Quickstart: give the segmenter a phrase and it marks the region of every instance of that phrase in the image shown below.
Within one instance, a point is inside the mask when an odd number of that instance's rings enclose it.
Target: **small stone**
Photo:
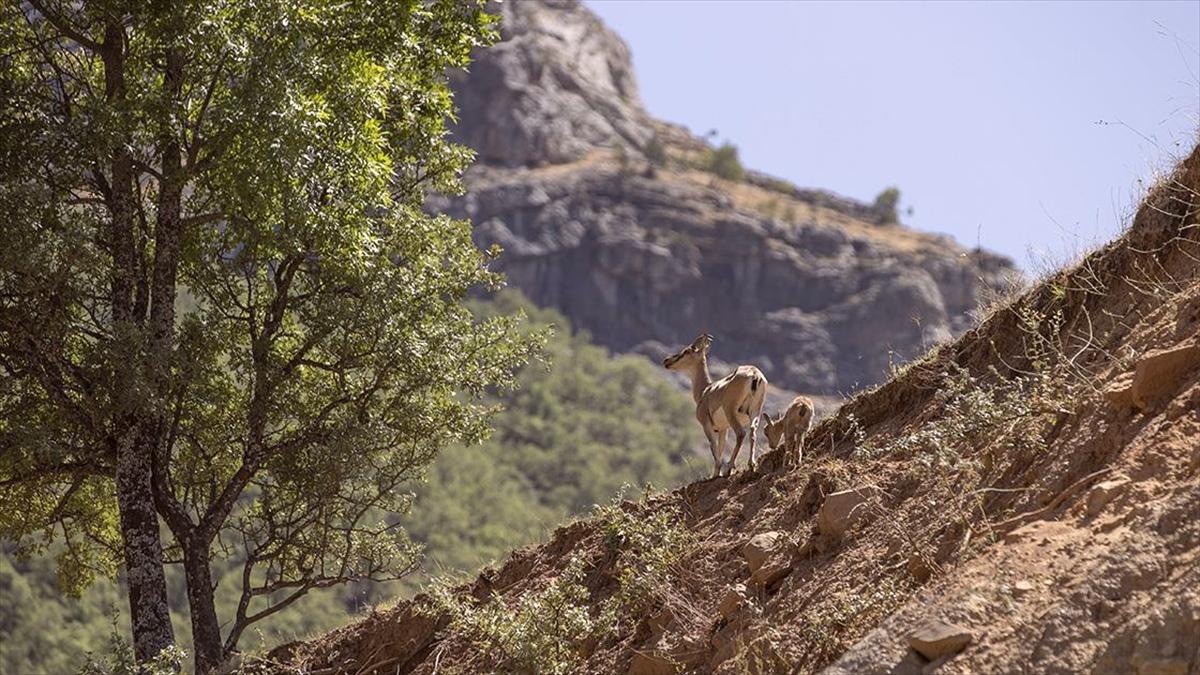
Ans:
[[[788,575],[792,570],[792,566],[790,560],[784,560],[774,559],[756,570],[750,577],[750,583],[760,589],[765,589]]]
[[[913,578],[919,582],[923,582],[929,579],[932,573],[929,565],[922,557],[914,553],[909,556],[906,565],[908,571]]]
[[[688,668],[694,668],[704,661],[706,656],[707,639],[697,634],[690,634],[679,639],[670,653]]]
[[[718,664],[731,658],[737,654],[740,642],[739,638],[747,623],[745,616],[730,622],[710,637],[710,643],[713,650],[712,664]]]
[[[868,502],[878,496],[879,492],[878,488],[868,486],[832,493],[826,497],[818,514],[818,528],[821,533],[839,539],[852,527],[868,515]]]
[[[718,610],[723,619],[728,620],[738,613],[745,601],[747,589],[743,584],[735,584],[727,590],[719,605]]]
[[[1174,392],[1184,375],[1194,368],[1200,367],[1200,342],[1194,341],[1186,345],[1174,348],[1151,351],[1141,358],[1136,365],[1132,385],[1132,401],[1138,408],[1145,409],[1154,401]]]
[[[750,539],[743,547],[741,552],[748,564],[752,574],[758,570],[768,559],[783,553],[786,545],[786,540],[783,533],[772,531],[759,534]]]
[[[909,645],[920,654],[931,661],[936,660],[944,656],[955,654],[963,650],[973,639],[972,633],[963,627],[953,624],[938,620],[925,623],[910,635]]]
[[[1026,580],[1020,580],[1015,582],[1012,588],[1012,593],[1015,598],[1020,598],[1035,590],[1035,586],[1030,582]]]
[[[1098,516],[1110,502],[1122,493],[1130,485],[1130,479],[1123,477],[1118,477],[1099,483],[1090,490],[1087,496],[1086,505],[1088,516]]]

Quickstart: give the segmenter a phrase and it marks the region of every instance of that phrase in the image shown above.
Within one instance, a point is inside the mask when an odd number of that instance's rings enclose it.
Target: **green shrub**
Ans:
[[[884,189],[877,195],[873,204],[873,208],[880,223],[897,223],[899,219],[899,215],[898,208],[901,196],[900,190],[895,186]]]
[[[675,508],[661,508],[651,513],[636,514],[622,509],[619,494],[610,504],[596,507],[594,514],[604,530],[606,540],[610,546],[620,551],[617,564],[620,589],[616,596],[617,603],[626,611],[637,613],[659,598],[659,591],[664,588],[674,565],[684,557],[695,544],[695,534],[679,525],[680,515]]]
[[[935,395],[944,408],[938,418],[922,425],[910,433],[883,443],[865,445],[861,450],[866,457],[890,456],[915,459],[921,465],[954,467],[965,461],[964,454],[969,450],[982,448],[998,441],[1010,447],[1038,448],[1042,445],[1043,422],[1057,414],[1065,403],[1064,393],[1049,374],[1033,373],[1006,380],[994,372],[995,384],[984,384],[960,367],[952,366],[944,384]]]
[[[737,146],[727,142],[715,149],[707,150],[702,161],[702,168],[724,179],[734,181],[740,181],[744,179],[745,175],[744,167],[740,161]]]
[[[578,665],[585,642],[607,631],[612,624],[612,613],[605,607],[594,617],[588,609],[589,592],[583,584],[584,562],[579,558],[572,558],[562,573],[541,590],[521,595],[513,605],[496,598],[477,604],[470,599],[456,596],[447,581],[435,584],[431,593],[434,607],[450,615],[450,629],[469,640],[482,654],[492,655],[506,670],[557,675],[571,671]]]
[[[99,655],[88,653],[84,664],[80,670],[78,675],[177,675],[186,661],[186,652],[178,646],[172,646],[165,649],[149,661],[137,663],[133,649],[129,642],[124,638],[118,617],[114,617],[110,636],[108,653]]]
[[[466,639],[481,658],[491,662],[474,666],[498,666],[504,671],[558,674],[576,670],[589,644],[595,644],[614,631],[621,615],[637,615],[662,598],[672,568],[694,547],[694,535],[679,524],[679,511],[663,507],[649,514],[635,514],[623,509],[620,494],[609,505],[595,507],[593,515],[609,546],[615,548],[618,591],[591,609],[590,592],[583,582],[588,563],[578,556],[570,558],[562,572],[540,589],[511,598],[493,597],[478,603],[470,595],[456,594],[449,579],[438,580],[430,590],[431,611],[448,615],[450,630]]]

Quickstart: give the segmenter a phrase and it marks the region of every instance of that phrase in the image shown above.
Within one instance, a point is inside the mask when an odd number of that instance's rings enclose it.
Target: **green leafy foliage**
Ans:
[[[500,558],[512,547],[532,540],[570,517],[587,513],[595,504],[605,503],[626,484],[677,485],[700,476],[704,467],[690,464],[695,436],[691,399],[673,387],[645,358],[611,355],[591,342],[586,333],[570,333],[566,320],[556,312],[536,309],[515,292],[503,292],[490,305],[491,311],[507,314],[520,311],[529,315],[528,326],[551,324],[562,328],[545,346],[550,368],[532,366],[521,371],[518,389],[499,398],[504,407],[493,419],[494,434],[484,444],[470,448],[451,448],[434,463],[427,484],[418,488],[412,515],[404,524],[415,540],[425,543],[432,566],[452,570],[472,570],[482,563]]]
[[[454,113],[446,71],[467,66],[471,51],[495,39],[494,20],[480,2],[405,0],[394,3],[260,0],[170,3],[14,3],[1,8],[0,209],[7,217],[0,241],[0,503],[0,533],[32,555],[59,540],[59,581],[72,594],[125,564],[136,616],[135,652],[144,660],[171,642],[157,513],[168,528],[167,558],[186,558],[198,669],[212,668],[236,647],[244,630],[315,589],[365,580],[398,579],[413,570],[417,548],[395,521],[410,505],[406,491],[444,446],[475,444],[488,435],[493,393],[511,388],[515,371],[537,354],[543,335],[516,331],[517,315],[476,316],[464,303],[473,291],[499,289],[502,277],[488,268],[494,255],[473,245],[470,223],[427,214],[420,208],[428,190],[455,191],[471,152],[450,142],[446,125]],[[217,617],[211,604],[213,559],[241,564],[240,597],[231,616]]]
[[[101,654],[93,652],[88,654],[85,664],[79,671],[79,675],[174,675],[180,672],[186,660],[187,654],[183,649],[173,646],[163,650],[154,658],[140,663],[136,661],[133,648],[124,637],[115,616],[107,651]]]
[[[534,363],[519,371],[517,389],[491,392],[488,404],[504,406],[491,419],[496,432],[479,445],[451,445],[436,456],[424,481],[405,484],[399,492],[412,497],[412,509],[398,521],[414,542],[424,547],[424,573],[395,583],[349,585],[313,591],[294,605],[256,624],[243,648],[254,650],[305,637],[350,622],[353,614],[416,589],[421,581],[442,573],[457,577],[506,556],[509,550],[538,539],[564,520],[588,513],[594,504],[605,503],[625,484],[679,485],[704,473],[703,463],[689,464],[696,435],[689,397],[669,384],[652,364],[636,356],[613,357],[590,341],[586,333],[572,333],[561,314],[536,308],[514,291],[505,291],[487,302],[471,302],[471,309],[480,319],[523,312],[527,318],[515,330],[528,335],[549,324],[558,327],[546,345],[549,366]],[[0,672],[77,671],[87,651],[104,651],[111,613],[125,607],[118,585],[102,577],[77,599],[64,598],[56,589],[55,558],[62,544],[52,544],[45,552],[25,561],[17,560],[11,545],[0,552],[0,606],[14,608],[0,620]],[[237,556],[214,562],[217,610],[224,616],[233,611],[240,597],[242,562]],[[185,645],[190,635],[183,585],[178,570],[168,570],[177,637]],[[614,543],[628,539],[644,550],[646,537],[626,514],[613,517]]]
[[[658,591],[663,588],[673,566],[681,560],[696,543],[694,533],[682,527],[678,511],[670,508],[660,508],[648,513],[624,509],[617,498],[612,503],[596,508],[594,515],[601,523],[610,546],[620,551],[617,564],[620,587],[615,600],[624,611],[638,613],[662,598],[658,598]]]
[[[1037,451],[1044,447],[1044,433],[1057,417],[1069,412],[1088,379],[1062,352],[1063,315],[1061,310],[1039,311],[1026,304],[1013,308],[1022,336],[1025,368],[1005,377],[994,365],[982,374],[974,374],[959,365],[950,364],[935,396],[942,408],[938,417],[891,438],[880,436],[860,445],[860,453],[866,457],[912,458],[924,466],[937,468],[958,467],[974,470],[980,461],[989,462],[996,453]],[[923,359],[906,366],[912,368],[927,367]]]
[[[965,451],[987,446],[998,438],[1008,446],[1025,449],[1042,447],[1043,423],[1058,413],[1063,404],[1062,393],[1050,378],[1039,373],[1004,379],[992,372],[993,384],[984,384],[961,368],[953,367],[936,395],[944,410],[939,418],[895,439],[879,444],[863,446],[859,452],[868,457],[885,455],[900,458],[912,458],[926,466],[954,466],[965,460]]]

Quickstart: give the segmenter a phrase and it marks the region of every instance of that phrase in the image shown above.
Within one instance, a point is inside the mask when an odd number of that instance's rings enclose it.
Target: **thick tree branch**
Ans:
[[[103,44],[87,36],[82,32],[74,27],[65,17],[52,10],[41,0],[28,0],[31,6],[40,14],[58,31],[64,36],[72,40],[81,46],[93,52],[101,51]]]
[[[0,487],[8,487],[53,476],[69,476],[73,477],[111,475],[112,468],[97,462],[87,461],[78,462],[65,462],[60,464],[38,467],[4,480],[0,480]]]

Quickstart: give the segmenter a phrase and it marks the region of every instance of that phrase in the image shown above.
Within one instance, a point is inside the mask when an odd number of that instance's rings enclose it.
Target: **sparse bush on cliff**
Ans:
[[[438,580],[430,590],[431,612],[446,614],[451,632],[465,638],[485,662],[472,664],[477,669],[499,669],[506,672],[571,673],[590,649],[611,633],[622,616],[637,615],[658,599],[659,589],[669,587],[667,580],[672,568],[694,547],[694,535],[681,524],[677,510],[666,508],[648,515],[631,513],[622,506],[620,493],[609,504],[595,507],[593,513],[605,535],[606,542],[618,551],[618,591],[595,604],[585,578],[593,565],[580,556],[569,557],[562,572],[539,590],[521,595],[515,603],[496,596],[480,602],[461,592],[456,593],[450,580]]]
[[[663,588],[673,566],[680,561],[695,544],[695,535],[681,525],[679,513],[675,509],[666,508],[647,514],[633,513],[621,507],[619,494],[610,504],[595,508],[594,515],[601,522],[608,544],[619,551],[619,573],[620,589],[614,599],[621,607],[636,613],[660,599],[656,597],[658,589]]]
[[[873,207],[880,222],[886,224],[899,222],[899,214],[898,209],[901,195],[900,191],[897,187],[893,186],[885,189],[878,194],[874,200]]]
[[[742,181],[745,176],[745,170],[739,158],[738,148],[732,144],[727,142],[715,149],[707,150],[701,159],[701,168],[727,180],[736,181]]]
[[[585,568],[583,559],[571,558],[563,572],[541,590],[527,594],[512,606],[496,598],[477,604],[472,599],[456,596],[449,583],[436,583],[430,595],[435,607],[449,616],[451,630],[464,636],[483,653],[507,670],[515,672],[558,674],[570,672],[579,662],[582,648],[587,639],[600,634],[611,624],[611,613],[603,609],[595,617],[589,610],[589,591],[583,584]]]

